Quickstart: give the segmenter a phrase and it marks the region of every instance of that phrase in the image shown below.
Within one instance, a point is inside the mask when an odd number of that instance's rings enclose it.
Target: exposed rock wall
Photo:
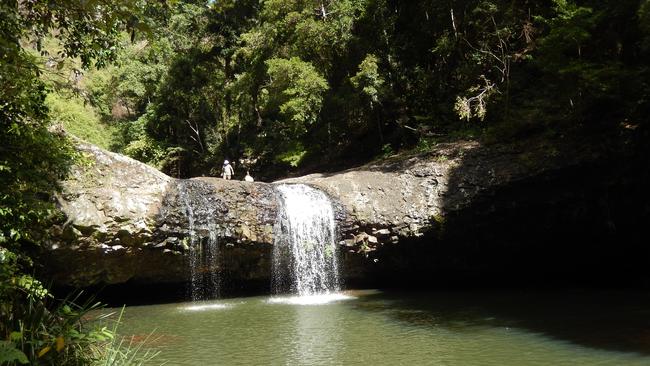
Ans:
[[[144,164],[118,154],[108,152],[91,145],[81,143],[77,146],[84,156],[83,163],[75,167],[69,179],[63,183],[63,191],[58,200],[61,209],[67,217],[66,221],[52,229],[53,237],[44,256],[46,272],[59,284],[82,286],[104,283],[119,283],[131,280],[146,282],[181,282],[187,280],[189,273],[186,255],[189,249],[191,233],[197,236],[199,243],[206,240],[211,230],[230,252],[237,252],[238,261],[228,260],[233,268],[247,267],[246,271],[236,271],[244,280],[268,276],[268,255],[276,213],[275,192],[270,184],[229,181],[213,178],[182,180],[171,178]]]
[[[196,235],[199,243],[216,234],[220,244],[220,271],[233,283],[261,282],[269,281],[273,232],[278,206],[273,184],[230,181],[214,178],[174,179],[134,160],[85,144],[79,144],[85,163],[78,166],[69,180],[63,183],[64,190],[58,202],[68,221],[53,228],[54,238],[44,256],[48,273],[57,283],[83,286],[102,283],[119,283],[127,281],[164,283],[186,281],[189,273],[187,259],[191,234]],[[500,214],[538,194],[545,200],[544,187],[557,191],[569,185],[564,177],[585,167],[590,174],[595,174],[594,186],[605,187],[621,179],[615,168],[603,173],[602,168],[622,159],[632,159],[628,152],[635,150],[617,140],[609,144],[558,140],[551,142],[543,139],[501,146],[483,146],[476,142],[462,142],[440,145],[433,152],[414,156],[393,158],[335,174],[315,174],[276,182],[310,184],[327,192],[334,201],[340,230],[345,276],[354,281],[398,257],[400,245],[418,240],[431,247],[449,232],[461,233],[471,230],[472,219],[482,221],[475,228],[482,231]],[[557,197],[558,205],[576,198],[573,191]],[[589,185],[592,177],[584,181]]]

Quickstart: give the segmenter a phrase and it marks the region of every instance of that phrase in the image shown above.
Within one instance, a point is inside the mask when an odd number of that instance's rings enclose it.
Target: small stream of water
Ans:
[[[205,197],[198,195],[192,196],[201,201],[197,208],[193,202],[187,186],[188,182],[184,182],[179,185],[179,199],[184,203],[186,215],[188,220],[189,242],[189,261],[190,277],[189,296],[192,301],[215,299],[219,297],[220,293],[220,279],[218,273],[218,239],[215,221],[210,215],[203,212],[209,206]],[[207,233],[207,237],[202,239],[204,233]],[[196,211],[200,214],[197,221]]]

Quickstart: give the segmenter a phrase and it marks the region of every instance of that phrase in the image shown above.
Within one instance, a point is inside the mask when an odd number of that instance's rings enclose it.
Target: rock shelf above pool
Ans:
[[[516,246],[521,235],[540,242],[554,233],[565,233],[568,241],[577,232],[589,231],[588,236],[600,237],[620,221],[639,216],[645,208],[636,206],[633,199],[611,201],[617,191],[641,190],[649,177],[638,169],[648,159],[630,155],[630,138],[601,141],[568,142],[558,137],[553,143],[541,139],[496,146],[485,146],[473,141],[440,144],[428,153],[394,157],[338,173],[316,174],[283,180],[282,183],[303,183],[324,191],[333,201],[344,279],[352,283],[408,270],[417,273],[449,268],[473,270],[489,264],[479,258],[486,253],[498,253],[503,247]],[[271,274],[271,257],[278,206],[277,193],[272,183],[234,181],[205,177],[181,180],[170,177],[145,164],[85,143],[78,143],[83,158],[64,185],[57,202],[67,219],[51,229],[52,236],[43,255],[46,263],[45,271],[57,284],[81,286],[130,282],[149,283],[178,283],[187,281],[190,275],[187,266],[189,246],[207,240],[211,233],[217,236],[220,259],[215,267],[225,281],[239,284],[268,282]],[[189,201],[193,209],[193,232],[198,239],[191,241],[186,207]],[[436,257],[424,264],[420,256]],[[463,256],[456,253],[454,248],[462,248]],[[612,205],[621,209],[613,213]],[[579,215],[586,210],[592,214]]]

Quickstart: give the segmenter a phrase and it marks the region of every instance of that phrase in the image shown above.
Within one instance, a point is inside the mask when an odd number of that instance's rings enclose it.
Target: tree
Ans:
[[[289,129],[294,137],[306,132],[307,127],[317,121],[323,102],[323,94],[328,88],[327,82],[310,63],[305,62],[296,57],[289,59],[274,58],[266,61],[270,82],[267,88],[262,91],[270,94],[269,98],[268,107],[272,108],[278,104],[280,112],[292,122]]]
[[[178,177],[217,173],[211,170],[225,157],[243,157],[280,175],[290,169],[332,163],[346,155],[370,160],[388,146],[392,149],[409,148],[450,136],[503,132],[502,137],[548,128],[564,120],[579,124],[589,119],[619,119],[631,113],[640,116],[647,105],[647,65],[640,62],[648,51],[648,1],[580,1],[558,0],[546,2],[491,0],[436,1],[340,0],[251,0],[237,1],[227,0],[203,4],[195,1],[179,2],[172,8],[169,22],[160,23],[161,36],[136,52],[123,52],[123,63],[106,90],[119,92],[110,98],[122,100],[134,112],[128,119],[125,143],[127,151]],[[282,167],[288,156],[302,156]]]
[[[61,58],[79,57],[84,67],[105,65],[116,58],[119,31],[126,29],[134,30],[144,28],[139,17],[141,6],[134,0],[81,2],[68,0],[24,1],[7,0],[0,3],[0,98],[0,138],[3,142],[0,148],[0,337],[12,343],[2,342],[3,359],[6,351],[13,355],[9,361],[25,361],[25,353],[34,360],[37,356],[36,342],[42,342],[36,334],[26,334],[32,331],[46,333],[42,328],[48,324],[36,324],[34,329],[25,329],[26,319],[21,317],[25,310],[43,305],[47,294],[40,283],[28,274],[32,265],[32,256],[47,233],[48,224],[56,215],[51,199],[58,187],[58,180],[65,176],[74,156],[72,147],[62,134],[51,132],[47,109],[45,104],[46,86],[39,78],[43,65],[24,48],[32,43],[40,52],[43,38],[51,34],[62,44]],[[56,359],[60,354],[54,352],[45,357],[53,363],[61,363]],[[16,350],[14,341],[22,350]]]

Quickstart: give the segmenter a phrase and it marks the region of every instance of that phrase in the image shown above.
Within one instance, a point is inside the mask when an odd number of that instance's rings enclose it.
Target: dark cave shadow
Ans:
[[[469,331],[475,327],[505,328],[522,330],[544,336],[553,340],[562,341],[594,349],[623,352],[633,352],[650,357],[650,293],[635,291],[583,291],[579,290],[545,291],[478,291],[420,292],[387,292],[360,297],[355,306],[359,311],[381,312],[396,320],[413,326],[430,328],[443,327],[453,331]]]
[[[374,275],[380,287],[390,283],[400,288],[456,289],[471,288],[472,292],[462,291],[423,294],[413,297],[389,294],[393,309],[389,313],[398,320],[420,326],[442,326],[454,329],[476,326],[515,327],[590,348],[650,355],[650,292],[627,289],[647,289],[650,278],[650,248],[647,244],[647,227],[650,222],[650,165],[646,134],[606,139],[597,136],[561,139],[539,139],[526,146],[484,146],[476,144],[452,153],[457,162],[451,171],[439,204],[445,218],[422,237],[397,245],[378,249],[379,264]],[[360,308],[370,311],[386,311],[385,306],[373,300],[386,295],[376,295],[360,300]],[[406,160],[384,167],[382,171],[405,170],[410,163]],[[451,277],[459,273],[474,273],[457,284]],[[559,290],[584,287],[609,290],[583,291]],[[502,179],[506,184],[491,184],[490,179]]]
[[[561,288],[587,284],[589,288],[616,288],[647,287],[650,282],[650,273],[647,269],[650,256],[650,246],[646,245],[646,228],[650,220],[650,167],[648,145],[644,143],[646,134],[613,138],[609,142],[595,137],[567,138],[537,138],[526,142],[526,149],[520,144],[496,146],[468,143],[454,153],[456,157],[445,184],[438,189],[437,206],[442,214],[431,218],[430,229],[417,238],[403,238],[398,245],[383,245],[374,254],[379,262],[368,265],[373,277],[378,279],[372,286],[395,286],[405,288],[404,284],[415,283],[430,288],[457,288],[456,283],[447,279],[458,274],[471,274],[466,282],[478,280],[478,287],[523,288],[528,287],[531,278],[537,288]],[[548,286],[543,283],[547,277],[554,281]]]

